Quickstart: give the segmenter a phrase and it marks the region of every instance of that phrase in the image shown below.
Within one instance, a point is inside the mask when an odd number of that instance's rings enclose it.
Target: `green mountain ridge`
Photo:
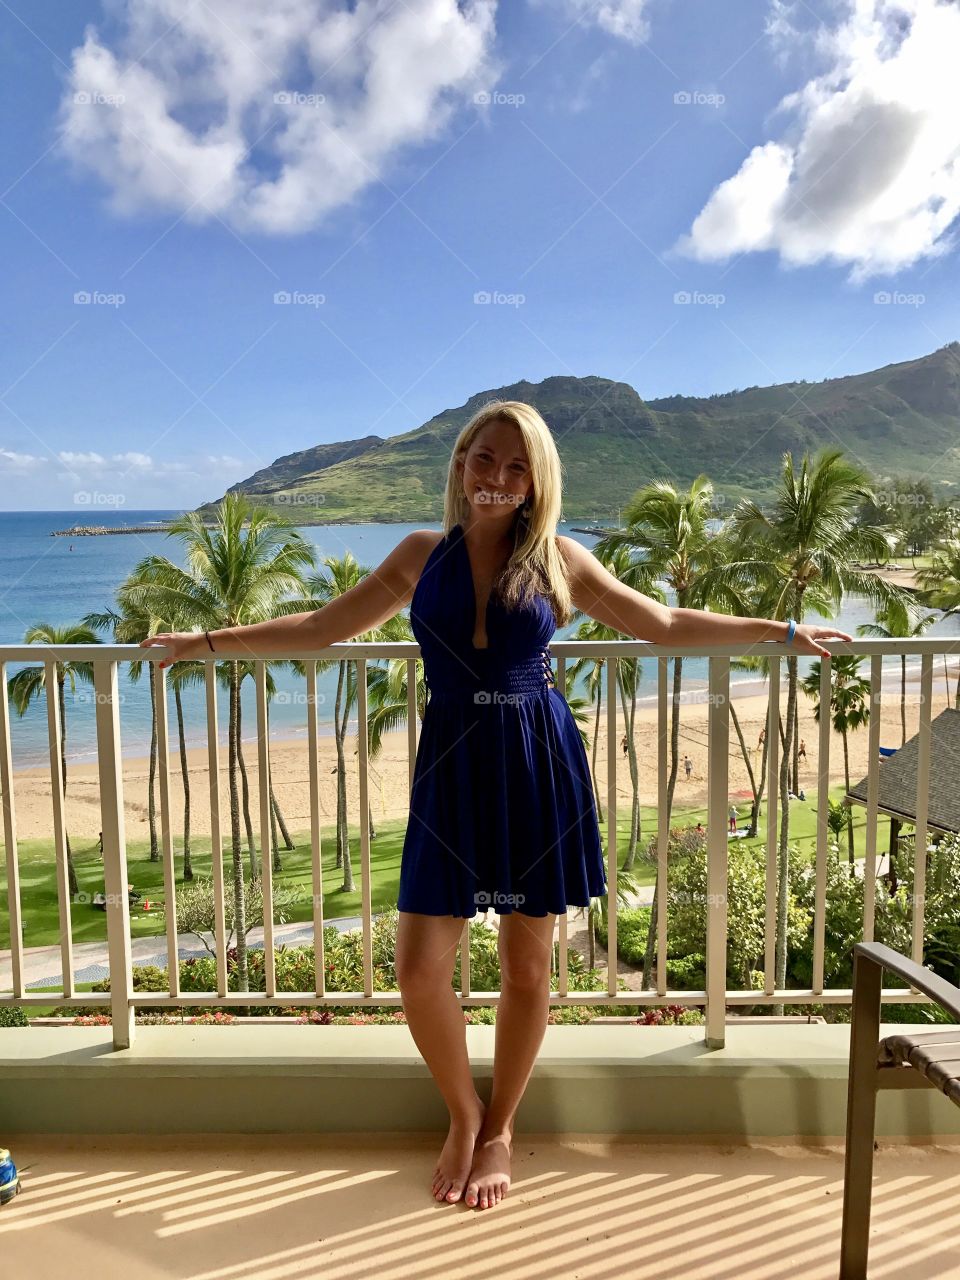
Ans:
[[[375,435],[320,445],[283,456],[230,489],[287,512],[297,523],[356,522],[411,522],[440,519],[447,466],[458,433],[478,409],[492,399],[521,400],[536,406],[552,430],[564,467],[564,519],[610,518],[643,483],[662,478],[685,487],[702,471],[713,479],[721,504],[749,496],[761,502],[773,491],[784,452],[813,452],[826,445],[839,445],[874,476],[915,475],[936,469],[929,479],[947,497],[960,483],[960,343],[954,341],[927,356],[840,378],[739,389],[707,397],[673,396],[645,402],[631,385],[597,376],[554,376],[537,383],[525,381],[476,394],[460,407],[444,411],[419,427],[386,439]],[[216,503],[206,503],[198,511],[210,515]]]

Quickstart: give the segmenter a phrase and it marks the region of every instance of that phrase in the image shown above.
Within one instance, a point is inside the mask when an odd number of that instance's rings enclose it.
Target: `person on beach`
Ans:
[[[758,751],[762,750],[765,740],[765,727],[761,727],[759,734],[758,742],[756,750]]]
[[[692,775],[693,766],[689,756],[685,755],[683,761],[686,779],[689,781]]]
[[[806,751],[805,740],[801,737],[798,748],[798,762],[802,759],[805,763],[807,759]]]
[[[431,1180],[433,1198],[487,1209],[509,1192],[515,1117],[544,1036],[548,1018],[552,948],[557,919],[572,906],[585,907],[606,889],[603,852],[587,757],[572,710],[553,680],[548,642],[579,610],[623,636],[679,648],[723,644],[743,651],[763,641],[790,641],[799,653],[827,656],[819,640],[852,638],[834,628],[665,606],[619,581],[584,545],[556,532],[561,510],[561,463],[551,430],[535,407],[518,401],[492,401],[480,408],[459,432],[448,466],[441,531],[421,528],[406,535],[375,570],[321,608],[253,624],[197,633],[161,633],[141,644],[162,646],[161,667],[183,659],[307,657],[373,630],[408,606],[428,692],[416,756],[409,816],[401,857],[396,970],[407,1026],[449,1110],[449,1128]],[[452,978],[464,922],[490,905],[499,915],[498,948],[501,968],[492,1085],[488,1102],[481,1099],[471,1073],[464,1015]]]

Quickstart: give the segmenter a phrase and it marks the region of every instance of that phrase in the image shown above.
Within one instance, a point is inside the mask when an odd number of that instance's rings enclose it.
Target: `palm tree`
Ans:
[[[960,538],[948,538],[934,551],[930,567],[917,570],[915,580],[921,591],[919,599],[923,606],[942,610],[945,616],[957,613],[960,609]],[[960,710],[960,668],[955,693],[955,708]],[[946,660],[944,656],[944,666],[946,671]]]
[[[886,608],[877,611],[875,623],[860,624],[857,629],[859,635],[885,639],[920,637],[937,619],[936,613],[920,617],[911,603],[904,605],[898,601],[892,603]],[[901,715],[902,745],[906,744],[906,654],[901,652]]]
[[[714,488],[707,476],[700,474],[683,494],[666,481],[655,481],[641,488],[624,509],[625,529],[608,534],[597,543],[596,554],[602,559],[611,558],[619,547],[629,547],[640,553],[636,571],[648,585],[664,580],[675,594],[677,608],[713,607],[730,612],[742,611],[742,597],[732,587],[722,569],[725,557],[723,540],[712,537],[709,527],[714,503]],[[673,656],[673,685],[670,742],[671,758],[666,810],[658,819],[669,827],[679,763],[680,704],[683,657]],[[660,886],[658,869],[646,946],[643,985],[645,990],[651,983],[656,934],[655,924]]]
[[[725,574],[741,580],[745,589],[760,586],[764,615],[777,620],[795,619],[800,623],[809,608],[827,617],[835,614],[847,594],[860,593],[879,608],[908,598],[904,591],[872,573],[851,567],[856,562],[881,562],[889,557],[889,545],[882,531],[857,524],[856,513],[862,501],[873,499],[866,473],[847,460],[841,448],[823,448],[812,460],[805,454],[796,472],[791,452],[783,455],[783,469],[769,514],[752,500],[741,500],[730,519],[731,539],[742,547],[739,557],[725,566]],[[786,922],[789,875],[789,769],[796,724],[798,672],[796,656],[787,658],[788,691],[784,740],[779,779],[781,814],[778,847],[778,913],[775,981],[782,989],[786,980]]]
[[[78,684],[93,685],[93,663],[72,661],[53,663],[56,681],[60,724],[60,753],[61,785],[65,795],[67,788],[66,743],[67,735],[65,685],[69,680],[72,696],[75,692]],[[42,622],[29,627],[24,636],[24,643],[62,646],[100,643],[92,628],[82,624],[69,624],[62,626]],[[46,666],[42,665],[24,667],[13,675],[8,682],[8,694],[18,716],[24,716],[33,702],[46,692]],[[68,885],[71,898],[81,891],[73,860],[69,834],[65,831],[65,837]]]
[[[82,621],[84,625],[101,632],[111,632],[115,644],[137,644],[144,639],[166,629],[165,622],[133,608],[123,602],[118,591],[119,612],[111,608],[85,615]],[[150,675],[149,686],[151,709],[151,733],[148,778],[148,805],[149,859],[152,863],[160,860],[160,854],[157,830],[156,785],[158,754],[158,739],[155,685],[152,676],[152,664],[146,664]],[[132,683],[138,683],[145,666],[144,661],[134,661],[128,665],[128,674]]]
[[[131,598],[158,615],[190,621],[193,627],[211,630],[242,626],[279,615],[288,596],[303,599],[303,571],[316,563],[313,548],[286,518],[262,506],[254,506],[240,493],[229,493],[218,505],[212,527],[196,513],[187,513],[172,523],[167,534],[180,540],[186,554],[187,569],[159,555],[147,556],[136,568],[137,585],[130,585]],[[248,990],[240,798],[238,784],[239,659],[226,660],[229,684],[228,757],[234,908],[237,932],[237,965],[239,990]]]
[[[841,734],[843,745],[845,781],[847,794],[851,785],[849,765],[848,734],[864,726],[869,721],[871,684],[869,680],[860,675],[861,658],[855,655],[835,655],[831,662],[831,684],[830,709],[834,731]],[[821,713],[819,694],[821,662],[818,658],[813,662],[809,673],[800,683],[803,692],[814,701],[814,717],[819,724]],[[848,854],[852,874],[855,864],[852,809],[847,805]]]
[[[337,761],[336,866],[343,869],[342,893],[353,893],[355,889],[347,819],[346,782],[346,735],[350,711],[356,704],[358,693],[356,665],[353,661],[339,660],[333,719]],[[360,565],[348,550],[342,558],[326,557],[323,561],[323,570],[310,578],[305,585],[305,599],[297,604],[298,609],[320,608],[350,590],[372,571],[368,567]],[[386,692],[391,700],[375,711],[375,723],[368,727],[368,742],[377,741],[384,731],[406,716],[406,674],[400,675],[397,668],[390,668],[393,673],[385,684],[380,676],[376,687],[381,694]],[[357,643],[410,639],[411,634],[407,620],[396,615],[374,629],[353,637]],[[394,700],[401,686],[405,694],[402,707]],[[329,661],[318,662],[318,670],[326,670],[334,664]],[[294,664],[301,673],[303,664]],[[418,682],[418,705],[420,705],[420,691]]]

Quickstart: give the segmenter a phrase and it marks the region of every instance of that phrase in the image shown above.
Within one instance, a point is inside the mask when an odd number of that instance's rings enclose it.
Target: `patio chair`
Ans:
[[[848,1087],[840,1273],[839,1280],[866,1280],[871,1206],[876,1103],[877,1089],[935,1087],[960,1107],[960,1026],[936,1031],[879,1036],[882,972],[888,970],[928,996],[960,1025],[960,990],[939,976],[883,944],[858,942],[854,947],[854,967]]]

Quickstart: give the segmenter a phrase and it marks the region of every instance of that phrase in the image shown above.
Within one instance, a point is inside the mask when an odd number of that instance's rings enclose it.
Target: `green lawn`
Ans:
[[[48,841],[23,841],[18,845],[25,946],[55,945],[59,938],[53,847]],[[405,819],[381,823],[371,845],[372,911],[389,910],[397,901]],[[342,893],[342,871],[334,866],[334,827],[322,828],[324,912],[325,919],[361,914],[359,832],[350,832],[356,891]],[[302,890],[302,901],[292,903],[287,912],[288,921],[307,922],[312,918],[311,857],[308,833],[294,834],[295,849],[282,852],[283,871],[274,876],[275,886]],[[128,847],[128,879],[145,899],[163,899],[162,862],[151,862],[146,842],[132,842]],[[799,846],[802,856],[814,857],[816,829],[816,792],[810,791],[806,800],[791,803],[791,842]],[[82,891],[90,896],[104,889],[102,863],[95,842],[74,841],[74,859]],[[105,913],[86,903],[71,904],[72,937],[75,943],[102,941],[106,938]],[[134,938],[164,935],[164,916],[131,909],[131,933]],[[211,872],[210,843],[201,839],[193,843],[192,858],[195,876],[209,878]],[[699,820],[706,822],[706,807],[679,806],[674,810],[673,825],[693,825]],[[619,863],[622,867],[629,837],[629,813],[623,808],[617,815]],[[656,806],[641,806],[641,851],[656,828]],[[866,809],[854,807],[854,827],[857,856],[863,856]],[[653,864],[637,860],[633,873],[639,885],[653,884],[656,875]],[[766,808],[763,804],[758,837],[745,843],[764,853]],[[888,820],[881,815],[878,821],[878,851],[885,852],[888,844]],[[10,947],[8,914],[5,910],[0,918],[0,948]],[[178,886],[182,884],[182,855],[175,854]],[[6,896],[5,869],[0,859],[0,893]],[[228,855],[223,864],[228,888],[232,871]],[[838,800],[845,791],[840,785],[832,788],[831,797]],[[606,820],[600,830],[606,840]],[[845,855],[845,839],[840,846]]]

